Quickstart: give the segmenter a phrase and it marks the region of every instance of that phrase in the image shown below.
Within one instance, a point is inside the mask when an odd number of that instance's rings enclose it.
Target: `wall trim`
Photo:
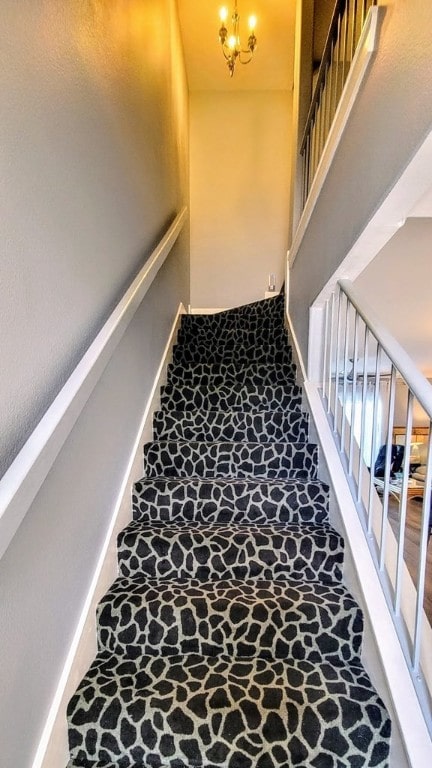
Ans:
[[[118,496],[107,532],[81,613],[51,705],[33,763],[31,768],[57,768],[68,763],[69,759],[66,712],[68,702],[97,652],[96,639],[96,607],[101,598],[118,575],[117,556],[117,534],[131,521],[131,488],[134,482],[141,477],[143,472],[142,453],[143,443],[152,439],[152,422],[153,412],[160,406],[160,387],[166,380],[166,374],[182,315],[186,313],[185,307],[180,303],[145,408]]]
[[[154,250],[146,260],[142,268],[60,391],[13,462],[0,481],[0,557],[4,554],[39,490],[60,451],[131,321],[159,271],[173,247],[186,221],[187,208],[183,207]]]
[[[206,307],[202,308],[198,307],[193,309],[189,304],[188,310],[188,314],[198,314],[200,315],[213,314],[225,311],[230,308],[225,307],[213,308]]]
[[[302,241],[325,182],[329,170],[344,132],[359,91],[367,72],[378,43],[378,23],[382,7],[370,7],[338,106],[324,148],[305,206],[302,213],[292,241],[289,253],[289,263],[292,268],[299,251]]]

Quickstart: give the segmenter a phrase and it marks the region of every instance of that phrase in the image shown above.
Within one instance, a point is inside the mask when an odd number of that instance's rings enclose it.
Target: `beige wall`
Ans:
[[[190,111],[191,204],[191,307],[227,307],[263,298],[268,284],[268,273],[276,273],[278,288],[283,280],[288,234],[290,171],[291,94],[285,91],[267,92],[191,92]]]
[[[145,4],[129,0],[107,3],[102,0],[47,0],[42,3],[31,0],[3,0],[0,33],[0,94],[2,117],[0,122],[1,218],[0,331],[0,475],[5,470],[93,338],[155,242],[187,196],[187,102],[175,0],[147,0]]]
[[[180,206],[188,200],[188,99],[175,0],[118,1],[92,0],[3,0],[0,30],[0,96],[2,107],[0,134],[2,252],[0,270],[0,470],[6,468]],[[188,234],[187,227],[152,285],[0,563],[0,765],[32,768],[35,754],[109,527],[140,423],[179,303],[189,301]],[[55,766],[66,765],[66,757]]]

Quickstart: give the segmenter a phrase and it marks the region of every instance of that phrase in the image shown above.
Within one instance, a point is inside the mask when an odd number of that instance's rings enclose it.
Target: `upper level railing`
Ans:
[[[314,89],[300,150],[303,162],[303,180],[302,203],[304,207],[325,146],[360,37],[369,9],[377,4],[377,0],[337,0],[332,17],[326,42]]]
[[[431,496],[432,474],[432,387],[417,369],[409,356],[358,297],[351,283],[344,280],[326,303],[321,381],[322,397],[363,527],[431,736],[432,734],[432,578]]]

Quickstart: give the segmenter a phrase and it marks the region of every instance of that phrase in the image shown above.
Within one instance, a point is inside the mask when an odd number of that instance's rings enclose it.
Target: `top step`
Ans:
[[[230,342],[223,342],[206,344],[173,345],[173,363],[187,365],[194,363],[203,363],[215,365],[234,363],[238,366],[248,366],[252,364],[289,365],[292,361],[291,347],[287,345],[235,345]]]
[[[187,344],[192,343],[211,344],[223,337],[225,342],[229,342],[233,345],[239,344],[244,346],[257,344],[264,345],[270,344],[274,345],[283,346],[289,344],[288,334],[281,324],[270,325],[262,323],[259,327],[252,330],[248,328],[237,327],[225,329],[208,327],[200,328],[191,327],[185,328],[180,328],[177,338],[177,343]]]
[[[230,363],[210,364],[204,363],[176,364],[170,363],[167,370],[167,383],[174,385],[191,384],[198,386],[218,386],[231,384],[246,383],[256,385],[282,385],[295,382],[296,374],[296,367],[294,363],[290,363],[283,365],[274,365],[255,363],[242,366],[235,361]]]
[[[259,301],[239,307],[212,314],[198,315],[183,315],[182,320],[182,327],[193,327],[197,328],[210,327],[222,329],[223,328],[247,326],[251,329],[259,327],[263,321],[277,319],[283,324],[284,310],[284,296],[280,295],[276,297]]]

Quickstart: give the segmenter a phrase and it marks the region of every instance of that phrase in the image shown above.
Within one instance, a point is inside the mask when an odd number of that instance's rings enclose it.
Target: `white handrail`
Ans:
[[[47,475],[123,335],[183,228],[187,215],[187,208],[183,207],[138,274],[38,424],[0,482],[0,559],[5,552]]]
[[[431,663],[432,631],[425,612],[424,603],[427,551],[429,536],[432,475],[432,387],[415,366],[409,355],[385,327],[357,289],[347,280],[338,280],[338,293],[329,299],[332,311],[327,311],[323,339],[328,351],[322,358],[323,367],[319,378],[323,383],[322,398],[327,407],[328,417],[357,509],[395,626],[408,669],[421,706],[426,727],[432,735],[432,709],[429,701],[432,688],[432,667]],[[388,446],[392,445],[396,398],[395,394],[396,376],[407,386],[407,399],[404,425],[405,443],[410,445],[413,427],[413,403],[419,403],[427,416],[429,424],[426,469],[423,491],[417,570],[414,576],[404,558],[407,529],[407,510],[410,462],[405,460],[398,490],[398,526],[396,532],[389,517],[389,498],[391,490],[391,453]],[[378,495],[375,474],[375,458],[377,445],[386,445],[384,476],[380,486],[381,500]],[[373,413],[368,416],[371,448],[365,457],[366,423],[366,388],[373,379]],[[391,367],[389,392],[381,395],[380,380],[385,356]],[[364,324],[364,347],[359,349],[358,339],[359,319]],[[361,428],[356,427],[356,400],[361,396]],[[385,423],[378,425],[378,402],[386,408]],[[358,431],[353,440],[345,440],[345,427]],[[362,393],[358,392],[358,376],[363,378]],[[369,373],[369,363],[375,359],[374,372]],[[359,359],[363,359],[362,370],[359,375]],[[352,309],[354,313],[354,332],[352,326]],[[352,389],[348,393],[348,375]],[[343,345],[345,352],[343,359],[340,351]],[[432,743],[428,736],[429,750]],[[344,313],[344,322],[339,321]]]
[[[432,386],[425,378],[413,365],[412,359],[404,349],[386,329],[373,310],[364,300],[348,280],[339,280],[338,283],[344,293],[348,298],[356,311],[370,329],[384,351],[402,376],[406,383],[426,412],[432,416]]]

